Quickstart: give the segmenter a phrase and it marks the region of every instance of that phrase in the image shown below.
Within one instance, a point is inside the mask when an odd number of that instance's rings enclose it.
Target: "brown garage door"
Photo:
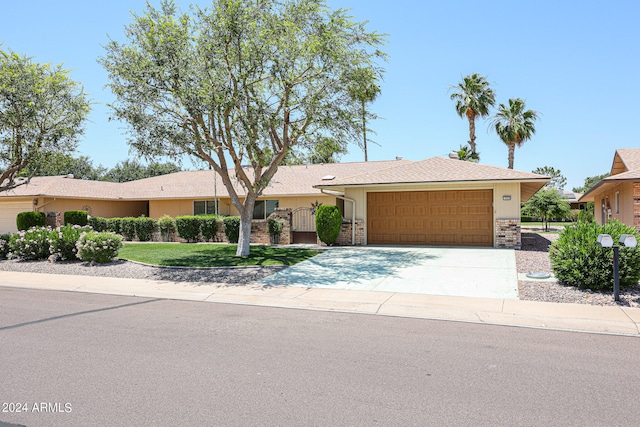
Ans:
[[[443,245],[454,246],[493,246],[493,190],[456,190],[450,191],[375,192],[367,195],[367,239],[369,244]]]

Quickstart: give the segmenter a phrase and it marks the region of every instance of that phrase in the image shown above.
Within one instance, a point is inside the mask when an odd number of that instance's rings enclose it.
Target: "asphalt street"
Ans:
[[[639,381],[640,345],[639,338],[381,316],[39,290],[0,288],[0,426],[207,425],[237,426],[258,425],[488,425],[635,425],[640,416],[637,394]]]

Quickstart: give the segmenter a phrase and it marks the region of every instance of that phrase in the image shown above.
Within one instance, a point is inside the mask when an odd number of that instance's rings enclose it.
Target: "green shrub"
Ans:
[[[580,210],[577,217],[578,222],[595,222],[594,216],[593,213],[587,210]]]
[[[63,260],[77,260],[77,249],[76,245],[79,239],[81,234],[92,230],[90,227],[82,227],[78,225],[66,225],[51,231],[49,235],[50,253],[58,256]]]
[[[195,216],[180,216],[175,218],[175,222],[178,235],[189,242],[197,242],[200,232],[200,220]]]
[[[136,222],[137,218],[133,217],[127,217],[121,218],[120,225],[120,233],[124,238],[126,240],[131,241],[135,239],[136,235]]]
[[[89,262],[94,261],[98,263],[107,263],[117,257],[119,249],[122,247],[122,237],[116,234],[109,232],[102,232],[98,233],[92,232],[83,233],[80,237],[77,243],[77,256],[83,261]]]
[[[199,215],[198,217],[200,224],[200,230],[201,236],[204,241],[213,241],[215,240],[219,225],[218,224],[219,220],[218,216],[214,215]]]
[[[271,235],[280,235],[282,231],[284,226],[284,222],[282,219],[275,217],[271,217],[267,219],[267,223],[268,233]]]
[[[32,260],[45,259],[50,256],[50,240],[49,236],[51,229],[47,227],[33,227],[25,231],[21,231],[10,238],[10,246],[11,250],[10,257],[25,260]]]
[[[10,251],[10,244],[11,234],[7,233],[5,234],[1,234],[0,237],[0,259],[6,259]]]
[[[155,219],[146,217],[140,217],[135,219],[134,223],[135,227],[135,232],[140,242],[144,242],[152,240],[153,234],[157,227],[157,222]]]
[[[240,231],[240,225],[241,221],[239,216],[227,216],[229,217],[224,217],[223,222],[223,226],[224,232],[227,238],[230,243],[238,243]]]
[[[530,216],[522,215],[521,218],[521,222],[532,222],[532,217]]]
[[[327,245],[332,245],[337,240],[342,224],[342,216],[338,207],[337,206],[323,205],[319,205],[316,211],[316,229],[319,239]]]
[[[41,212],[22,212],[17,215],[16,220],[17,229],[20,231],[24,231],[29,229],[33,227],[44,227],[46,223],[46,217],[45,213]]]
[[[613,252],[612,248],[603,248],[597,242],[598,234],[610,234],[616,243],[621,234],[634,234],[638,240],[640,237],[633,227],[627,226],[617,221],[612,221],[603,226],[601,226],[593,222],[581,222],[565,227],[557,240],[552,243],[549,255],[554,273],[561,283],[595,291],[611,291],[613,287],[613,269],[612,264]],[[620,257],[620,288],[637,286],[640,279],[640,248],[628,248],[624,247],[619,249]]]
[[[98,217],[89,217],[88,220],[88,225],[95,231],[99,232],[106,231],[108,228],[108,221],[106,218]]]
[[[76,210],[64,212],[64,225],[73,225],[86,226],[88,223],[88,213],[83,210]]]
[[[157,225],[161,235],[165,241],[171,241],[170,236],[177,232],[176,225],[174,219],[167,215],[163,215],[158,221]]]
[[[107,221],[107,227],[106,231],[116,234],[120,234],[121,232],[121,225],[122,219],[120,218],[108,218]]]

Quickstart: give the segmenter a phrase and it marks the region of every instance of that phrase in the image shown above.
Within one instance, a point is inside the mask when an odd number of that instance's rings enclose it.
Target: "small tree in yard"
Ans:
[[[316,211],[316,228],[319,239],[324,243],[331,246],[336,241],[340,231],[342,223],[342,216],[338,207],[337,206],[323,205],[319,205]]]
[[[62,153],[74,150],[77,144],[77,138],[83,131],[82,125],[89,110],[89,102],[81,86],[68,77],[69,72],[60,66],[54,67],[33,62],[30,58],[0,49],[0,191],[11,189],[21,184],[15,179],[19,173],[45,153]]]
[[[143,15],[135,15],[125,31],[127,43],[110,41],[101,62],[109,73],[110,87],[117,98],[112,107],[114,117],[130,125],[130,146],[147,159],[162,156],[178,159],[185,155],[204,161],[220,176],[241,219],[237,256],[249,256],[251,224],[255,202],[269,184],[280,164],[293,147],[311,150],[317,142],[328,136],[345,148],[347,142],[359,140],[362,128],[359,102],[349,95],[348,88],[355,70],[368,69],[380,76],[381,70],[374,61],[385,56],[378,48],[385,36],[367,31],[364,24],[350,20],[345,10],[330,11],[324,0],[213,0],[209,9],[194,7],[191,15],[180,12],[173,2],[163,1],[159,9],[148,6]]]
[[[559,191],[553,188],[544,188],[532,196],[523,206],[523,213],[543,219],[545,231],[548,231],[548,220],[555,218],[564,218],[571,213],[570,204],[559,192]]]

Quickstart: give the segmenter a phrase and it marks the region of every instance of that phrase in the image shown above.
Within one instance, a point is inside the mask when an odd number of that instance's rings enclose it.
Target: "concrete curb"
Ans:
[[[640,336],[640,309],[616,306],[598,306],[485,298],[459,297],[402,293],[348,290],[318,289],[285,286],[233,285],[218,283],[205,284],[186,282],[154,281],[150,280],[0,271],[0,287],[78,292],[221,303],[225,303],[297,309],[331,311],[476,323],[556,330],[634,336]]]

